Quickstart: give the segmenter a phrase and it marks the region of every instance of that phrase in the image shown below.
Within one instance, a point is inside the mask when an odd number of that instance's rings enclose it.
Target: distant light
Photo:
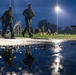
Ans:
[[[1,59],[3,57],[1,56],[0,56]]]
[[[55,7],[56,12],[60,11],[60,7],[58,6]]]

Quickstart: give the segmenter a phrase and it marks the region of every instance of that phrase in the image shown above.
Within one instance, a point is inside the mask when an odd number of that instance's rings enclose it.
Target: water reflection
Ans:
[[[24,64],[27,65],[29,70],[31,70],[32,66],[32,64],[33,64],[35,59],[32,54],[32,52],[30,48],[30,45],[26,45],[26,49],[25,58],[23,60]]]
[[[55,40],[49,43],[44,42],[40,44],[29,45],[23,46],[13,47],[15,48],[9,47],[5,47],[5,49],[2,48],[2,53],[0,49],[0,75],[76,75],[76,59],[75,61],[76,57],[76,45],[73,44],[74,43],[76,42],[76,41],[64,41],[66,42],[62,41]],[[71,42],[72,44],[70,44]]]
[[[28,45],[20,47],[20,46],[14,48],[10,47],[12,48],[7,48],[3,50],[2,51],[2,58],[3,58],[5,63],[7,64],[12,68],[10,72],[11,72],[10,74],[12,75],[13,73],[13,70],[18,72],[15,73],[14,71],[14,74],[16,74],[16,73],[20,75],[24,74],[29,75],[30,71],[34,72],[30,74],[35,75],[49,75],[50,73],[50,71],[51,71],[51,75],[59,75],[60,64],[60,60],[61,54],[60,55],[61,48],[59,47],[59,43],[49,42],[51,43],[45,43],[34,45]],[[51,69],[53,70],[50,70],[49,70],[49,66],[51,66]],[[6,72],[7,74],[9,73],[7,72]],[[33,55],[34,53],[34,57]],[[50,60],[51,58],[51,62]],[[33,69],[32,67],[33,65]],[[27,68],[28,66],[28,70]]]
[[[9,65],[11,68],[13,66],[13,62],[14,56],[12,53],[12,49],[3,49],[2,54],[2,58],[3,58],[5,63]]]
[[[52,71],[51,74],[54,75],[60,75],[60,71],[63,67],[62,64],[60,64],[62,56],[60,52],[62,51],[61,47],[60,46],[61,42],[57,41],[59,42],[55,41],[57,42],[55,43],[53,48],[52,49],[53,54],[52,52],[52,58],[54,58],[51,66]]]
[[[50,50],[50,48],[54,47],[54,43],[51,42],[49,43],[44,42],[40,44],[32,45],[32,48],[38,50]]]
[[[12,52],[12,47],[7,48],[6,46],[4,50],[3,48],[2,51],[1,55],[3,59],[5,64],[9,65],[10,69],[10,74],[12,75],[11,71],[12,71],[13,64],[14,58],[14,56]],[[4,67],[3,68],[4,70]]]

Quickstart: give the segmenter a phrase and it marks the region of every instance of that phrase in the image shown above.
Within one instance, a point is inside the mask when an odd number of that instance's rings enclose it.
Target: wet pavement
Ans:
[[[48,43],[42,42],[44,43],[38,44],[28,45],[20,47],[15,47],[11,50],[12,49],[8,50],[8,48],[6,51],[2,49],[0,52],[0,75],[76,75],[76,41],[74,40],[59,40],[55,39],[57,40],[52,40],[52,41]]]

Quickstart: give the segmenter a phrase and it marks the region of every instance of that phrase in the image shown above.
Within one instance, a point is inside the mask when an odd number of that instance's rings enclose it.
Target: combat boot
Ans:
[[[22,31],[22,36],[25,37],[24,31],[23,33]]]
[[[33,36],[30,32],[29,34],[29,38],[32,38]]]
[[[3,38],[7,38],[6,37],[3,33],[2,36]]]
[[[12,33],[11,38],[14,38],[14,34],[13,35]]]

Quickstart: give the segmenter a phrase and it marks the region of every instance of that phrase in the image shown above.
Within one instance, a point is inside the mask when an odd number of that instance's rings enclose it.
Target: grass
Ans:
[[[67,35],[62,34],[50,35],[43,35],[33,34],[33,37],[31,38],[46,38],[59,39],[76,39],[76,33],[75,35],[71,35],[65,34]],[[15,35],[15,37],[19,37],[22,38],[22,37],[21,33],[20,35]],[[25,38],[29,38],[29,35],[27,34],[25,34]],[[11,35],[7,36],[7,37],[11,37],[9,36]],[[1,34],[0,36],[1,38]]]
[[[67,35],[62,34],[50,35],[41,35],[33,34],[33,37],[31,38],[46,38],[59,39],[76,39],[76,35],[71,35],[65,34]],[[17,37],[22,37],[22,35],[14,35]],[[25,37],[28,38],[29,38],[28,34],[26,34]]]
[[[44,38],[48,38],[61,39],[76,39],[76,35],[69,35],[59,34],[57,35],[41,35],[40,37]]]

